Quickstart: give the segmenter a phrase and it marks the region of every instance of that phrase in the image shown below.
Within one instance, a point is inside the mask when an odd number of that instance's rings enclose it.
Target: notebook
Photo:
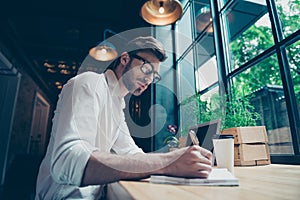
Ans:
[[[167,184],[186,185],[192,185],[196,186],[200,185],[205,186],[239,186],[239,180],[233,175],[225,168],[214,168],[210,174],[208,178],[186,178],[169,176],[157,175],[151,175],[150,180],[151,183],[158,184]]]
[[[168,176],[157,175],[153,175],[149,178],[151,183],[169,184],[188,185],[196,185],[219,186],[239,186],[239,180],[225,168],[213,168],[212,171],[207,179],[201,178],[187,178]],[[213,152],[213,144],[212,140],[216,134],[219,134],[220,128],[220,120],[213,120],[208,122],[200,124],[189,128],[189,131],[192,130],[195,132],[199,142],[199,145],[204,148]],[[190,135],[187,136],[186,146],[190,146],[193,144]]]
[[[195,132],[197,137],[199,141],[199,145],[204,148],[212,152],[213,150],[213,144],[212,140],[214,136],[220,132],[220,120],[213,120],[208,122],[200,124],[197,125],[189,128],[189,131],[192,130]],[[186,146],[190,146],[192,145],[192,141],[189,135],[188,135],[186,143]]]

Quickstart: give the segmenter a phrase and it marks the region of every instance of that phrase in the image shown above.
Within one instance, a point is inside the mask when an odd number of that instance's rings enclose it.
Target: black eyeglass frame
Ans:
[[[154,66],[148,61],[140,56],[136,54],[132,54],[129,56],[139,60],[143,61],[143,63],[140,67],[140,69],[145,75],[149,75],[152,74],[153,76],[153,81],[151,82],[156,83],[161,80],[161,77],[158,72],[154,70]],[[145,64],[149,64],[151,67],[151,71],[147,72],[145,72],[144,67]]]

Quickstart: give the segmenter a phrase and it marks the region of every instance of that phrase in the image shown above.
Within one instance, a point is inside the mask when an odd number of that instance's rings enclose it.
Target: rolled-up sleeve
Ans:
[[[96,150],[95,144],[95,140],[97,132],[97,126],[99,111],[99,106],[95,92],[97,88],[98,80],[97,76],[86,76],[82,75],[69,81],[64,87],[58,103],[55,115],[55,120],[56,125],[52,126],[57,130],[52,131],[56,134],[52,135],[54,142],[53,150],[51,158],[51,165],[50,169],[52,178],[58,183],[63,184],[75,185],[79,186],[81,183],[86,164],[92,152]],[[85,81],[86,78],[94,78],[94,81]]]

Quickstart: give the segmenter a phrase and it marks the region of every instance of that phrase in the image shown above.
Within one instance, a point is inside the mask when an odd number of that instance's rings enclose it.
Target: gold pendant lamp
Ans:
[[[115,46],[110,42],[106,40],[107,38],[107,33],[110,33],[116,35],[118,34],[109,29],[105,29],[104,31],[104,35],[103,37],[104,41],[100,43],[96,46],[90,49],[89,51],[89,55],[95,59],[99,61],[108,61],[113,60],[118,57],[118,53]]]
[[[90,56],[99,61],[109,61],[115,59],[118,55],[116,48],[109,42],[106,41],[102,42],[98,45],[89,50],[89,54]]]
[[[153,25],[155,25],[162,26],[171,24],[175,22],[181,17],[183,10],[181,4],[181,3],[176,0],[149,0],[142,6],[141,11],[141,15],[144,20]]]

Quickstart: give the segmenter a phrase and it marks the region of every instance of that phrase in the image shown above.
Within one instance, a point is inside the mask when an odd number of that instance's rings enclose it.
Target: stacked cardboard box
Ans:
[[[270,156],[268,144],[268,139],[266,131],[265,126],[256,126],[252,127],[238,127],[226,129],[222,131],[222,134],[232,134],[234,137],[234,145],[235,143],[234,152],[234,162],[236,166],[253,165],[261,165],[270,164]]]

